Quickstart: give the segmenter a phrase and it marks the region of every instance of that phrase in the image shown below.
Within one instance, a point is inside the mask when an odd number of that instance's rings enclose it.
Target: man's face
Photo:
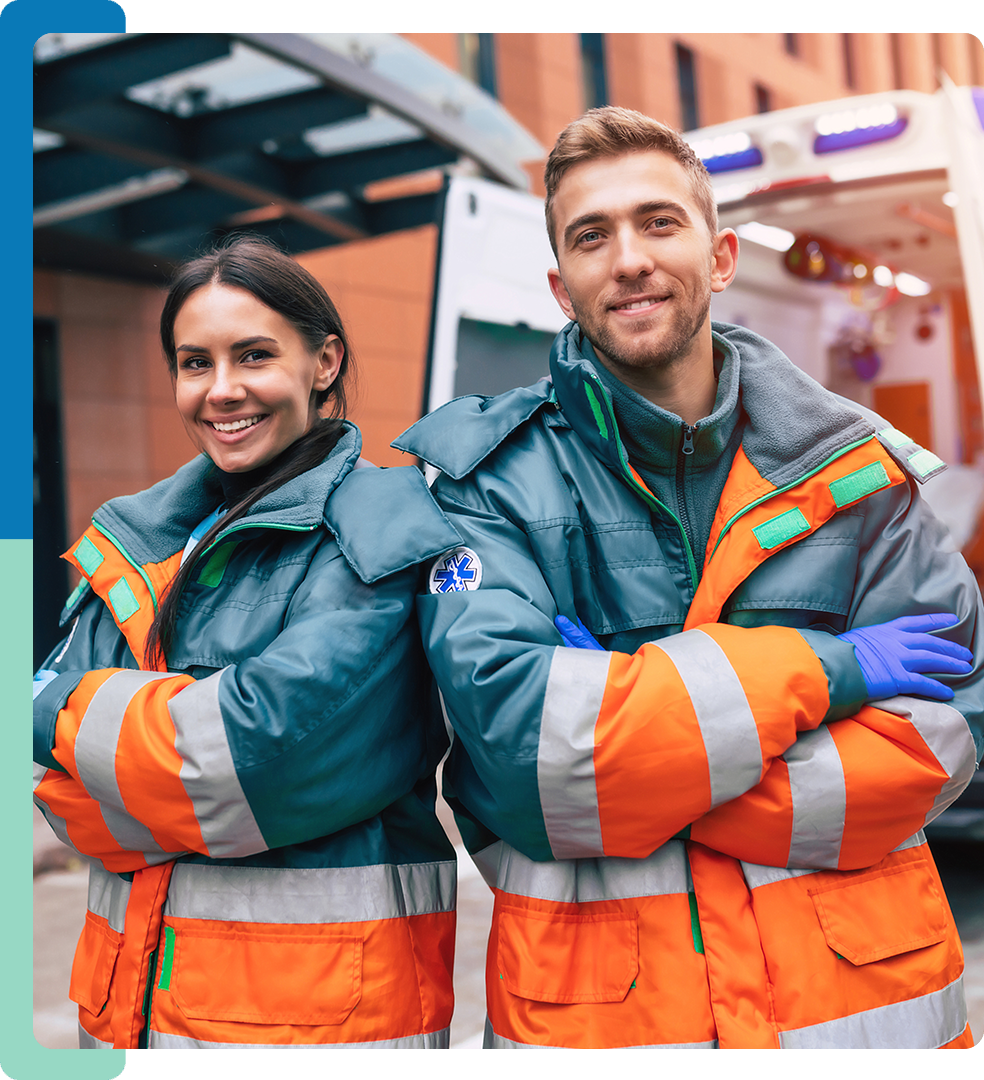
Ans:
[[[553,211],[560,269],[549,271],[550,286],[565,315],[578,323],[612,373],[642,374],[641,369],[665,369],[695,356],[711,361],[709,310],[711,293],[723,290],[733,277],[738,242],[729,229],[712,237],[695,198],[687,171],[670,155],[656,151],[642,151],[590,161],[574,166],[563,176],[556,192]]]

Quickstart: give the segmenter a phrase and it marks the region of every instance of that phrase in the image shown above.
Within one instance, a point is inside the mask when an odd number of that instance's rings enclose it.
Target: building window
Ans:
[[[895,89],[902,89],[904,86],[903,73],[904,68],[902,54],[902,43],[901,39],[902,35],[898,33],[889,33],[891,57],[893,76],[893,85]]]
[[[689,48],[677,43],[675,47],[682,127],[684,131],[694,130],[700,126],[697,96],[695,55]]]
[[[585,108],[599,107],[609,104],[605,57],[605,35],[600,33],[581,33],[580,38]]]
[[[841,35],[842,41],[843,60],[844,68],[844,80],[847,87],[851,89],[856,89],[856,81],[854,55],[854,43],[852,34],[845,33]]]
[[[800,54],[799,40],[799,35],[795,33],[787,33],[783,34],[784,48],[786,53],[791,56],[798,57]]]
[[[480,87],[493,97],[497,96],[495,68],[495,54],[494,35],[489,33],[461,33],[459,37],[459,51],[462,74]]]
[[[758,113],[766,113],[772,110],[772,104],[771,91],[760,84],[755,84],[754,88],[756,103],[756,109]]]

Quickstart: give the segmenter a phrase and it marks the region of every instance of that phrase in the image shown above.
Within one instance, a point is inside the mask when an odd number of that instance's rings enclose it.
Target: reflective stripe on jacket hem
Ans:
[[[492,1028],[488,1018],[486,1019],[483,1049],[563,1049],[559,1046],[540,1044],[527,1044],[505,1038],[496,1034]],[[706,1042],[692,1043],[658,1044],[648,1044],[604,1049],[716,1049],[718,1045],[716,1040]]]
[[[296,868],[290,869],[179,863],[174,868],[164,913],[169,918],[190,918],[237,922],[315,924],[361,922],[454,910],[456,893],[456,862],[326,868]]]
[[[393,1039],[364,1042],[264,1044],[262,1043],[231,1043],[200,1040],[152,1031],[149,1036],[149,1049],[265,1049],[288,1050],[346,1049],[448,1049],[450,1044],[450,1028],[435,1032]]]
[[[79,1048],[84,1049],[107,1050],[113,1049],[113,1043],[100,1040],[88,1033],[81,1024],[78,1025],[79,1039]]]
[[[639,859],[614,857],[543,862],[533,861],[500,840],[472,857],[489,886],[507,893],[548,901],[573,903],[686,893],[691,889],[689,869],[683,841],[670,840],[648,857]]]
[[[780,1044],[783,1049],[827,1049],[850,1048],[881,1049],[929,1049],[938,1048],[958,1037],[967,1025],[967,1013],[962,977],[936,992],[822,1023],[779,1033]]]

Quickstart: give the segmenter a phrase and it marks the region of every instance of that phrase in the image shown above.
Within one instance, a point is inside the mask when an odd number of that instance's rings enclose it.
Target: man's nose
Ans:
[[[651,273],[655,267],[651,246],[636,230],[626,229],[616,234],[612,272],[614,277],[619,280],[632,280]]]

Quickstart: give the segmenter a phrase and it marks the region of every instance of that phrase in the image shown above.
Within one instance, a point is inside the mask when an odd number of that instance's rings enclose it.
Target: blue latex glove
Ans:
[[[965,675],[970,673],[973,654],[962,646],[943,638],[932,636],[928,631],[953,626],[959,621],[955,615],[941,613],[902,617],[886,623],[855,629],[837,636],[839,640],[850,642],[853,646],[868,689],[869,700],[879,700],[901,694],[913,694],[941,701],[951,700],[955,694],[951,688],[921,673]]]
[[[34,674],[33,687],[33,697],[36,698],[46,685],[55,678],[57,677],[58,673],[49,669],[40,669]]]
[[[576,625],[564,616],[560,615],[553,620],[564,641],[565,645],[574,648],[592,649],[600,651],[605,651],[579,619]]]

